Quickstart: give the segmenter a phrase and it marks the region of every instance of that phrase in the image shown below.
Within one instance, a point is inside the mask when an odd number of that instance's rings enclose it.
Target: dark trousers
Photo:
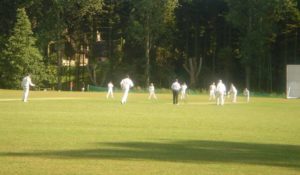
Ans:
[[[173,104],[178,104],[178,97],[179,91],[173,90]]]

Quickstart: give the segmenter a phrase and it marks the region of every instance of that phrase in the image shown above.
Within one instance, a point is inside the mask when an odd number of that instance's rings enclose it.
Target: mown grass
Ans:
[[[237,104],[227,102],[224,107],[216,106],[213,102],[209,102],[207,95],[190,95],[186,101],[181,101],[179,106],[171,104],[171,94],[158,94],[158,100],[147,100],[148,94],[138,93],[129,95],[128,105],[120,105],[121,94],[117,93],[115,99],[105,99],[105,93],[59,92],[31,92],[28,104],[20,101],[22,91],[0,90],[0,174],[37,175],[72,175],[76,174],[93,175],[97,174],[110,175],[118,175],[163,174],[170,175],[179,174],[194,175],[192,174],[227,175],[269,175],[288,175],[300,173],[300,100],[288,100],[280,98],[252,98],[250,103],[245,103],[244,97],[239,97]]]

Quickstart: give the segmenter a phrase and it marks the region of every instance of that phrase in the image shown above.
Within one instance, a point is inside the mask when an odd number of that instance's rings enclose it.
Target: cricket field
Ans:
[[[128,103],[124,105],[120,104],[121,93],[116,93],[114,99],[106,99],[105,93],[95,92],[82,92],[30,91],[29,102],[25,103],[21,101],[22,91],[0,90],[0,175],[295,175],[300,174],[300,99],[295,99],[251,97],[249,104],[245,102],[245,98],[239,95],[237,103],[231,103],[227,98],[224,106],[216,106],[214,102],[208,101],[208,94],[190,95],[178,105],[172,105],[171,93],[157,94],[159,100],[148,100],[148,93],[130,93]]]

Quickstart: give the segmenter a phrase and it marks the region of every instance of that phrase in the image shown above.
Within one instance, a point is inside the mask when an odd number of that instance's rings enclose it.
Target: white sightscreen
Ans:
[[[287,83],[286,90],[287,98],[300,98],[300,65],[287,65]]]

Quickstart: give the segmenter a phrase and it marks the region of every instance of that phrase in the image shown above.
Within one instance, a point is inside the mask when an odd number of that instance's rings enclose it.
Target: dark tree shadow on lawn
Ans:
[[[196,163],[219,163],[235,163],[261,165],[284,167],[295,168],[300,170],[300,146],[296,145],[264,144],[217,141],[162,141],[160,142],[131,142],[109,143],[99,143],[95,144],[96,148],[76,150],[65,150],[22,152],[4,152],[0,153],[0,157],[10,156],[29,157],[42,157],[58,159],[122,159],[126,160],[135,159],[160,161]]]

